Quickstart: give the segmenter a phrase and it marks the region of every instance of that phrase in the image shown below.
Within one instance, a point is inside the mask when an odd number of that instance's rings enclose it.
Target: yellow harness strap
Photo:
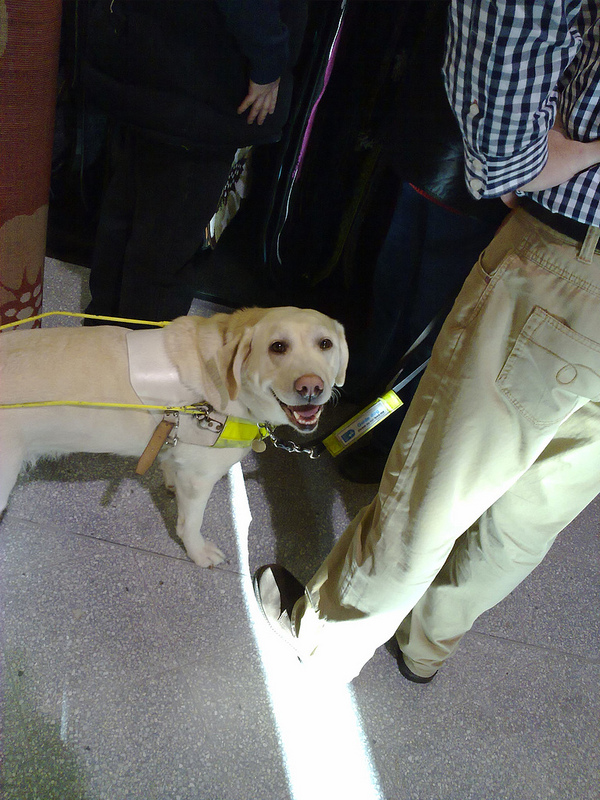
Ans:
[[[252,446],[256,451],[258,443],[262,443],[262,440],[269,436],[269,432],[266,426],[235,417],[227,417],[224,427],[219,437],[213,446],[218,447],[245,447]],[[265,449],[259,447],[258,450]]]

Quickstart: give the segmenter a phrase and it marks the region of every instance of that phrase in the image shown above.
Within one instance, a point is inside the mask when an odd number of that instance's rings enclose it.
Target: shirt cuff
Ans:
[[[493,158],[482,155],[465,143],[465,178],[467,187],[471,195],[476,199],[491,199],[516,190],[535,178],[542,170],[547,162],[548,154],[548,148],[547,137],[515,155]]]

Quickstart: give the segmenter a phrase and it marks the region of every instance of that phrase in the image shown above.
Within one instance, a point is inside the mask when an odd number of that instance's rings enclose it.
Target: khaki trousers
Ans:
[[[391,452],[377,496],[347,528],[295,607],[292,620],[306,661],[346,681],[355,676],[377,648],[395,633],[408,665],[417,674],[428,677],[452,654],[477,617],[509,594],[544,558],[556,536],[600,491],[600,258],[595,251],[599,229],[590,228],[584,245],[576,245],[520,209],[513,213],[473,268],[435,344],[433,355]]]

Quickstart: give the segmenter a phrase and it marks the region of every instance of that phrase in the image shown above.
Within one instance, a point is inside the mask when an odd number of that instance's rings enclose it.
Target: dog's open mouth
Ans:
[[[302,432],[311,432],[317,427],[323,407],[323,405],[306,404],[306,405],[291,406],[286,404],[279,400],[280,405],[283,408],[293,427]]]

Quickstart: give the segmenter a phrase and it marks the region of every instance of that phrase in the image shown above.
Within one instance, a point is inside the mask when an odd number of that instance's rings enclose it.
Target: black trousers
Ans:
[[[235,154],[235,148],[225,147],[219,152],[206,152],[158,143],[124,126],[114,128],[111,137],[111,158],[112,174],[103,199],[91,266],[90,289],[92,298],[87,313],[160,321],[187,314],[194,295],[193,286],[184,279],[190,263],[204,241],[205,228],[215,211]]]
[[[361,403],[375,398],[375,391],[381,392],[389,381],[394,378],[400,357],[450,299],[456,295],[480,254],[490,242],[508,210],[500,206],[497,217],[485,221],[453,212],[423,196],[408,183],[403,183],[400,189],[394,214],[375,267],[370,312],[371,323],[360,340],[352,347],[346,386],[352,388]],[[416,378],[400,392],[405,405],[375,428],[371,440],[374,446],[384,452],[389,452],[419,382]],[[440,319],[430,338],[431,343],[444,321]]]

